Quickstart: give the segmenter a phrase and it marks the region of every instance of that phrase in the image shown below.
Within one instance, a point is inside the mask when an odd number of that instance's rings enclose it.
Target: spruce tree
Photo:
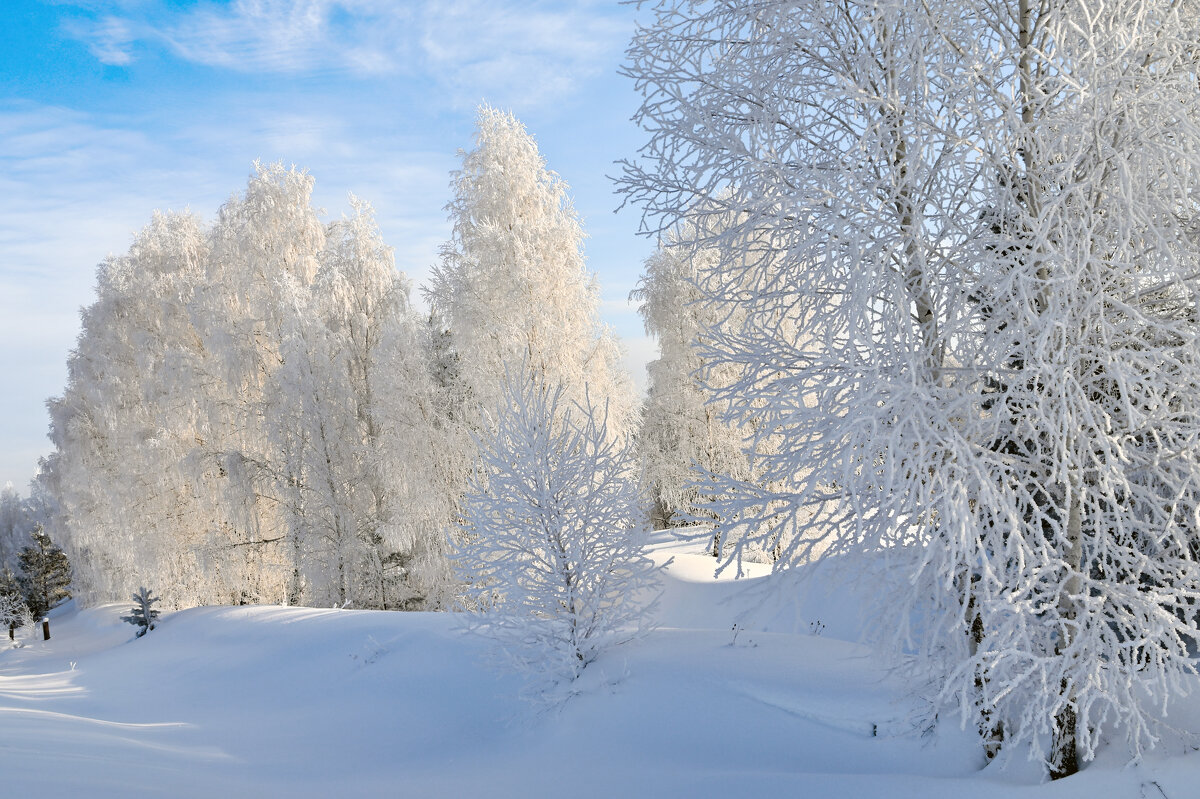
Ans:
[[[31,532],[32,544],[23,548],[18,556],[22,573],[20,583],[26,604],[35,619],[42,618],[48,611],[62,600],[70,596],[71,569],[67,559],[61,548],[53,543],[40,524]]]

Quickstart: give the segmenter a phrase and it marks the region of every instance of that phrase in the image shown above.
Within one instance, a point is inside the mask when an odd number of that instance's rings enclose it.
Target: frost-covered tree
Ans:
[[[200,222],[190,215],[156,214],[126,255],[108,259],[97,271],[96,301],[84,310],[79,341],[68,362],[68,382],[61,397],[50,400],[51,434],[56,450],[43,466],[36,486],[47,524],[78,566],[77,591],[83,602],[116,599],[129,576],[147,568],[173,587],[174,602],[220,601],[198,577],[211,531],[218,526],[212,495],[215,469],[205,475],[189,457],[209,435],[203,408],[213,386],[202,377],[205,354],[188,306],[203,278],[207,248]]]
[[[634,399],[615,338],[600,322],[598,290],[583,258],[583,231],[561,178],[549,171],[533,139],[512,115],[484,105],[478,112],[475,149],[462,155],[462,167],[453,177],[454,198],[448,206],[453,224],[452,240],[444,246],[427,294],[450,338],[470,422],[479,425],[477,409],[490,410],[498,405],[507,368],[526,362],[548,381],[562,386],[568,403],[583,400],[585,384],[594,400],[609,403],[611,434],[627,433],[634,421]]]
[[[33,623],[32,616],[27,605],[19,593],[0,593],[0,626],[7,627],[10,640],[15,640],[15,631]]]
[[[302,543],[308,518],[303,488],[308,480],[306,451],[312,444],[310,430],[300,423],[306,396],[295,380],[304,344],[297,345],[296,329],[307,325],[307,293],[315,278],[327,234],[311,202],[314,178],[300,170],[258,163],[244,193],[226,202],[209,234],[210,247],[204,291],[198,293],[192,308],[206,348],[213,355],[207,364],[216,395],[206,402],[212,436],[206,442],[208,460],[222,474],[220,505],[230,513],[216,530],[215,550],[239,551],[237,560],[228,564],[235,602],[297,602],[296,574],[304,569]]]
[[[982,726],[1034,747],[1039,735],[1054,738],[1047,757],[1053,777],[1094,756],[1104,724],[1120,724],[1135,752],[1155,742],[1153,706],[1165,704],[1195,669],[1187,655],[1200,581],[1195,538],[1200,406],[1196,305],[1199,269],[1194,198],[1200,173],[1196,47],[1200,15],[1195,3],[1120,2],[1097,14],[1083,2],[997,4],[869,2],[755,2],[737,4],[663,0],[633,43],[629,70],[647,97],[638,118],[651,135],[642,161],[628,166],[624,187],[656,229],[688,218],[698,232],[693,245],[721,252],[721,267],[702,287],[708,304],[730,310],[707,330],[703,355],[740,376],[716,397],[729,402],[733,422],[750,421],[785,443],[775,452],[752,451],[775,490],[735,480],[715,481],[722,518],[735,520],[747,541],[795,529],[780,566],[798,563],[819,538],[835,553],[869,552],[893,562],[894,585],[880,586],[876,628],[909,651]],[[724,230],[708,224],[716,213],[738,218]]]
[[[495,426],[480,443],[481,460],[463,504],[463,533],[467,542],[456,563],[475,592],[475,624],[496,640],[503,654],[529,679],[529,694],[532,699],[553,701],[570,694],[570,683],[606,648],[646,631],[656,583],[654,567],[644,552],[647,529],[644,498],[636,461],[630,443],[609,433],[604,406],[565,406],[565,391],[527,370],[506,381],[501,405],[496,408]]]
[[[427,321],[409,314],[387,332],[378,360],[379,390],[389,399],[380,406],[384,458],[379,467],[385,470],[393,492],[394,510],[389,524],[398,546],[384,565],[390,571],[403,576],[406,595],[402,602],[430,610],[448,607],[458,594],[458,586],[448,555],[457,532],[458,510],[474,448],[460,415],[465,406],[458,395],[461,385],[447,379],[442,358],[451,354],[438,346],[445,337]]]
[[[70,596],[71,570],[70,565],[62,549],[55,545],[39,526],[31,533],[32,543],[21,550],[18,557],[21,570],[19,580],[23,596],[31,614],[36,618],[41,618],[52,608]]]
[[[7,627],[10,640],[14,640],[16,630],[32,623],[33,619],[22,593],[18,579],[8,567],[4,566],[0,574],[0,624]]]
[[[706,385],[716,377],[705,372],[706,365],[698,350],[698,338],[706,325],[696,276],[717,263],[716,251],[698,252],[694,258],[688,250],[663,243],[645,263],[643,277],[629,298],[639,302],[646,331],[657,339],[660,357],[648,364],[649,388],[643,411],[639,442],[647,478],[655,490],[657,503],[664,522],[674,517],[676,524],[698,514],[698,484],[702,474],[724,474],[743,479],[749,478],[749,467],[743,451],[744,435],[739,428],[726,424]],[[721,553],[718,545],[713,554]]]
[[[311,205],[312,178],[299,170],[257,164],[244,193],[229,199],[210,228],[188,215],[156,214],[125,256],[108,259],[98,272],[97,299],[87,310],[63,396],[50,402],[55,449],[38,478],[46,519],[78,565],[80,594],[86,602],[117,600],[131,583],[161,584],[168,606],[255,602],[348,602],[373,607],[413,607],[445,580],[444,543],[450,504],[425,481],[432,444],[414,442],[428,426],[407,404],[432,392],[420,324],[408,303],[408,291],[364,204],[350,218],[324,225]],[[437,507],[439,523],[429,524],[429,505]]]
[[[26,501],[9,484],[0,490],[0,566],[15,566],[17,552],[32,529],[31,515],[26,506]]]
[[[299,501],[303,503],[310,561],[326,573],[310,587],[318,601],[367,607],[400,608],[434,604],[448,566],[445,561],[446,529],[450,522],[444,487],[430,467],[438,448],[428,422],[431,386],[419,318],[410,305],[408,283],[395,269],[391,249],[383,243],[368,205],[354,199],[355,214],[329,226],[312,287],[296,304],[312,313],[299,313],[285,344],[288,354],[281,372],[280,388],[299,400],[293,425],[304,432],[303,481],[297,483]]]
[[[121,617],[121,620],[138,627],[135,637],[142,637],[149,631],[154,630],[156,626],[156,621],[161,612],[152,606],[160,601],[158,597],[153,596],[153,592],[143,586],[132,594],[133,607],[129,615]]]
[[[735,423],[723,411],[728,408],[728,399],[717,400],[717,393],[738,381],[739,373],[727,364],[715,363],[703,355],[701,339],[712,325],[739,325],[744,317],[737,305],[709,304],[702,287],[709,281],[722,279],[720,253],[713,249],[690,246],[699,236],[686,226],[669,232],[645,264],[644,275],[630,298],[639,301],[647,332],[658,339],[659,357],[648,365],[650,384],[642,415],[639,446],[646,474],[657,495],[656,510],[678,523],[713,520],[712,478],[716,475],[754,483],[759,477],[745,451],[758,432],[754,418]],[[730,544],[722,535],[729,525],[718,523],[713,537],[712,554],[720,558]],[[761,453],[775,450],[779,442],[767,435],[754,440],[754,450]],[[778,554],[783,541],[776,540],[766,550],[749,553],[752,557],[771,558]]]

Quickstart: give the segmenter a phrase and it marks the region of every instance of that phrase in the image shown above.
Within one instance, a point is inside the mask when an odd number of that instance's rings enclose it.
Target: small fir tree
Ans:
[[[134,605],[129,616],[122,616],[121,620],[139,627],[135,637],[141,637],[151,630],[155,629],[155,622],[160,614],[159,610],[151,606],[160,601],[160,597],[155,597],[151,591],[142,585],[132,596]]]

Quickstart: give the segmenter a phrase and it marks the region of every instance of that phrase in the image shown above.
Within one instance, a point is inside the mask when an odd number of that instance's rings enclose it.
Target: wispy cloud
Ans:
[[[235,71],[304,74],[334,71],[361,77],[414,76],[450,92],[455,103],[473,103],[484,97],[519,108],[555,102],[599,70],[611,69],[630,33],[630,11],[614,4],[581,0],[570,3],[536,0],[501,5],[487,0],[425,0],[421,2],[392,2],[388,0],[237,0],[229,5],[206,2],[180,9],[157,4],[129,3],[115,13],[95,16],[73,23],[69,33],[84,41],[101,62],[118,65],[131,63],[138,47],[160,47],[187,61]]]
[[[408,20],[404,4],[385,4],[344,0],[240,0],[230,5],[203,4],[161,21],[155,29],[143,24],[146,38],[160,38],[184,60],[241,71],[266,71],[284,73],[299,73],[334,68],[362,74],[390,73],[398,66],[389,54],[389,42]]]
[[[90,51],[101,63],[117,66],[126,66],[133,61],[132,47],[135,37],[133,30],[126,21],[110,15],[106,15],[85,26],[75,25],[71,27],[86,41]]]
[[[636,317],[640,308],[640,304],[629,299],[628,296],[612,296],[610,292],[609,296],[605,296],[601,302],[601,310],[608,318],[623,317]]]
[[[627,19],[608,10],[578,3],[526,3],[515,6],[470,0],[454,2],[432,2],[423,7],[421,47],[426,70],[442,76],[459,93],[481,92],[509,105],[548,103],[573,91],[581,81],[603,69],[611,69],[630,33]]]

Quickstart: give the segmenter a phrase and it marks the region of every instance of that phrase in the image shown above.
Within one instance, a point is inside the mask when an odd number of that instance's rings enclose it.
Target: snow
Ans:
[[[985,767],[975,738],[904,685],[857,642],[852,598],[827,575],[817,574],[795,604],[755,611],[768,567],[748,563],[746,578],[712,577],[715,564],[696,543],[674,542],[660,534],[653,556],[667,567],[658,629],[643,639],[603,654],[579,679],[580,692],[557,710],[539,712],[517,698],[521,679],[492,669],[485,658],[489,642],[461,631],[461,618],[449,614],[255,607],[204,607],[163,615],[156,630],[137,640],[134,627],[119,620],[124,604],[79,610],[70,602],[51,613],[51,640],[21,630],[20,646],[0,650],[0,792],[8,796],[55,797],[369,796],[796,797],[1183,797],[1195,795],[1200,757],[1178,740],[1164,744],[1138,765],[1128,765],[1114,746],[1075,778],[1041,785],[1040,768],[1019,758],[1002,768]],[[1180,718],[1197,717],[1195,703],[1181,706]]]

